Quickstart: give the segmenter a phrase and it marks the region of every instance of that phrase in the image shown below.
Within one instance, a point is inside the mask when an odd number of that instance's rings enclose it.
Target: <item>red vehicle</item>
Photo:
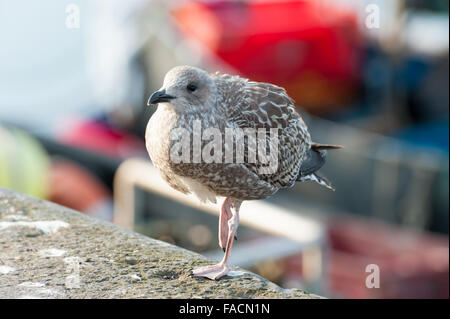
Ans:
[[[218,1],[211,2],[195,1],[189,2],[173,10],[173,15],[181,27],[180,31],[197,41],[226,63],[248,78],[258,81],[270,82],[286,88],[290,96],[301,106],[317,114],[350,102],[354,94],[360,71],[360,62],[362,57],[361,38],[355,13],[336,8],[328,3],[324,5],[317,1],[302,1],[276,1],[250,2]]]

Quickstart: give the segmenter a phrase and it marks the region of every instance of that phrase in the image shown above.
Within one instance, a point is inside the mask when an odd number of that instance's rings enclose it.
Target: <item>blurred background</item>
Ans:
[[[122,181],[115,172],[122,166],[124,176],[132,176],[122,164],[132,158],[149,161],[144,142],[145,126],[155,109],[145,106],[149,95],[160,87],[165,73],[174,66],[182,64],[195,65],[213,72],[217,70],[283,86],[295,101],[316,142],[345,145],[345,149],[333,152],[322,171],[334,184],[336,191],[331,192],[312,183],[299,183],[293,188],[281,191],[265,202],[320,228],[320,262],[311,264],[309,243],[270,234],[271,230],[245,225],[239,228],[239,240],[234,249],[243,248],[235,262],[285,287],[301,287],[328,297],[361,298],[449,298],[449,0],[218,1],[84,0],[71,1],[49,0],[43,2],[0,0],[0,186],[18,190],[83,212],[91,216],[119,223],[131,213],[132,228],[142,233],[213,257],[217,255],[217,217],[145,187],[134,186],[131,211],[113,204],[125,196],[120,191]],[[380,288],[371,289],[366,286],[366,265],[376,264],[380,270]],[[258,211],[252,217],[258,222]],[[277,221],[273,221],[275,234]]]

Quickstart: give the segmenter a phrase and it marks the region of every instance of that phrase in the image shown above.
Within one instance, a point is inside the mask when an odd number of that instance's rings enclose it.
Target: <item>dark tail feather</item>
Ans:
[[[311,144],[311,149],[318,150],[336,149],[340,149],[344,147],[340,145],[339,145],[321,144],[313,142]]]
[[[317,171],[325,164],[327,156],[327,149],[339,149],[343,147],[339,145],[332,145],[315,143],[311,143],[311,148],[308,152],[300,168],[299,175],[298,173],[297,181],[304,181],[311,180],[316,182],[330,189],[334,190],[334,189],[330,182],[323,176],[318,174]]]
[[[307,153],[301,165],[299,172],[298,179],[302,177],[313,173],[317,171],[325,164],[327,156],[327,149],[339,149],[343,146],[335,145],[322,144],[311,142],[311,149]]]

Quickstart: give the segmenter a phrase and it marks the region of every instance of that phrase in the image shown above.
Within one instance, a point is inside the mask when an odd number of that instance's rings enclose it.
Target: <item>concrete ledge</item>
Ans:
[[[0,187],[0,298],[319,298],[297,289],[284,289],[254,274],[238,268],[233,269],[233,276],[228,276],[218,281],[187,277],[193,266],[212,263],[200,255],[175,246],[134,233],[108,223],[96,220],[66,208],[5,189]]]

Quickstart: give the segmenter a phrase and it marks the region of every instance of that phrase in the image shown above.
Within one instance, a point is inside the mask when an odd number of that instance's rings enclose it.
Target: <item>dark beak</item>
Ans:
[[[166,92],[164,88],[163,90],[154,92],[149,99],[147,105],[160,103],[164,102],[168,102],[176,97],[166,94]]]

